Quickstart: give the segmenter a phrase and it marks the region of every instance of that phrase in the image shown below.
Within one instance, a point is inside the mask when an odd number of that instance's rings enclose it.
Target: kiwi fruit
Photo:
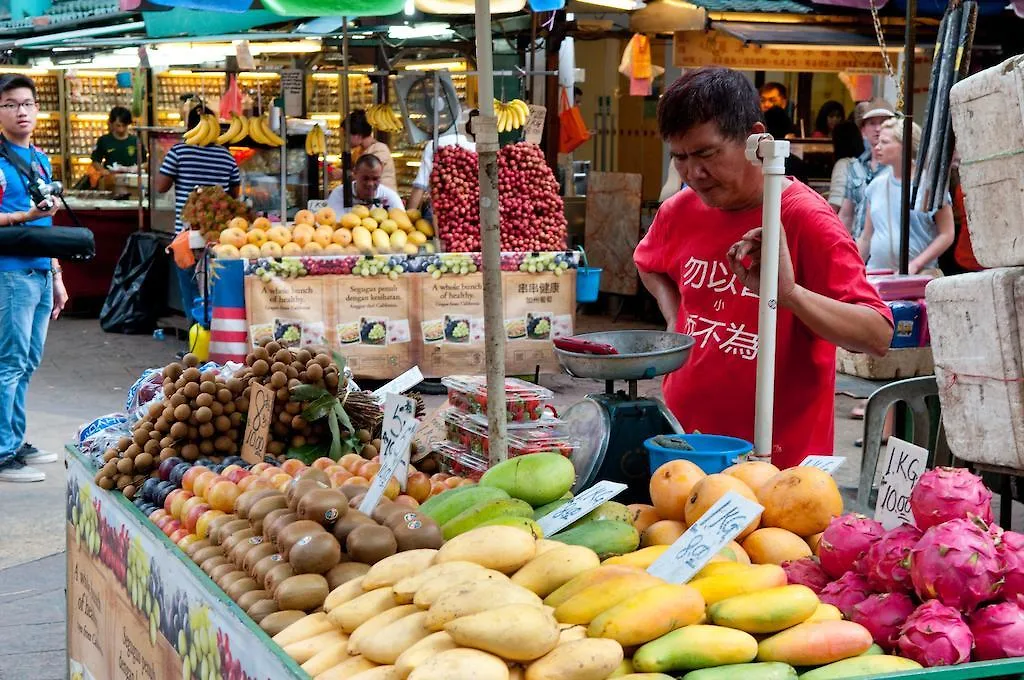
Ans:
[[[334,489],[326,488],[324,489],[316,489],[306,492],[299,501],[296,512],[300,519],[316,521],[329,530],[334,526],[337,521],[348,512],[348,499],[343,493]]]
[[[437,524],[431,519],[414,512],[407,512],[402,517],[402,521],[395,522],[390,527],[393,531],[398,546],[398,550],[403,552],[409,550],[425,548],[439,549],[444,541],[442,533]],[[393,515],[393,521],[397,515]]]
[[[338,564],[332,568],[324,575],[328,582],[329,587],[332,591],[341,585],[351,580],[361,577],[367,573],[370,569],[369,565],[357,562],[344,562]]]
[[[235,514],[242,518],[248,519],[248,513],[251,507],[260,499],[277,494],[278,492],[272,489],[256,489],[243,492],[235,501]]]
[[[305,617],[307,613],[297,610],[281,611],[279,609],[263,617],[259,622],[260,626],[268,636],[273,637],[292,624]]]
[[[235,532],[250,528],[247,521],[239,518],[232,514],[233,519],[229,521],[223,521],[209,528],[209,536],[212,542],[216,545],[223,545],[224,540]],[[222,519],[228,516],[219,516],[213,520]]]
[[[378,524],[387,525],[393,515],[401,516],[408,508],[390,501],[382,498],[374,510],[372,511],[371,516]]]
[[[246,528],[226,536],[220,546],[229,557],[236,545],[249,539],[257,536],[256,532],[250,528]]]
[[[330,485],[315,479],[299,479],[290,484],[286,492],[288,507],[295,511],[302,496],[311,491],[319,489],[331,489]]]
[[[260,544],[252,546],[244,554],[242,560],[242,569],[251,574],[256,563],[266,557],[276,553],[273,543],[268,540],[263,540]]]
[[[199,564],[200,567],[208,576],[214,568],[226,564],[230,564],[228,558],[222,555],[216,555],[205,560]]]
[[[248,610],[252,605],[261,600],[266,599],[270,599],[271,595],[267,591],[260,589],[250,590],[241,595],[236,601],[239,607],[244,611]]]
[[[291,577],[280,583],[274,592],[274,597],[280,609],[287,610],[297,610],[310,611],[322,606],[329,592],[327,580],[320,574],[302,574]]]
[[[252,549],[258,547],[265,542],[268,543],[262,535],[255,535],[247,540],[236,543],[228,556],[239,568],[244,570],[244,556]]]
[[[287,500],[283,494],[278,493],[274,495],[265,497],[257,501],[250,507],[248,512],[249,516],[248,518],[254,530],[263,534],[263,520],[269,512],[273,510],[287,507]]]
[[[348,535],[346,541],[346,551],[353,560],[367,564],[372,565],[397,552],[397,542],[394,533],[387,527],[374,524],[364,524],[354,528]]]
[[[287,509],[281,509],[280,514],[276,515],[272,518],[270,514],[264,522],[264,535],[272,542],[276,545],[277,536],[282,529],[298,520],[297,514]]]
[[[345,545],[349,534],[353,529],[364,524],[376,524],[372,518],[356,510],[349,510],[344,516],[337,521],[332,529],[332,533],[341,545]]]
[[[295,575],[294,571],[290,564],[285,561],[270,570],[266,575],[263,583],[264,589],[274,594],[277,588],[281,583]]]
[[[209,544],[213,545],[213,537],[216,531],[225,524],[235,521],[239,519],[236,515],[230,514],[219,515],[209,522],[206,530],[207,532],[207,540]]]
[[[279,553],[275,553],[259,560],[252,568],[251,573],[256,580],[261,583],[265,583],[267,574],[274,568],[282,564],[288,564]]]
[[[280,553],[287,559],[289,558],[289,552],[292,546],[305,536],[317,533],[321,533],[326,532],[319,523],[308,520],[298,520],[283,528],[277,535],[276,540],[276,544]]]
[[[195,563],[201,565],[208,559],[212,557],[226,557],[223,550],[217,546],[207,546],[209,547],[199,550],[191,557]]]
[[[226,592],[237,580],[250,578],[245,573],[236,569],[225,573],[215,580],[222,590]]]
[[[309,573],[322,574],[328,571],[339,563],[341,554],[341,546],[332,534],[324,533],[307,535],[297,541],[290,549],[288,559],[297,575]]]
[[[258,583],[252,577],[245,577],[237,580],[225,591],[232,600],[237,602],[241,596],[248,592],[260,590]]]
[[[195,553],[204,548],[210,547],[212,545],[208,539],[201,539],[186,546],[184,550],[191,559]]]
[[[212,568],[208,574],[215,583],[219,583],[220,579],[226,574],[237,571],[237,567],[232,563],[227,560],[224,564],[220,564]]]
[[[323,470],[316,468],[308,468],[301,473],[300,479],[304,480],[308,479],[321,482],[325,485],[330,486],[330,480],[328,475]]]

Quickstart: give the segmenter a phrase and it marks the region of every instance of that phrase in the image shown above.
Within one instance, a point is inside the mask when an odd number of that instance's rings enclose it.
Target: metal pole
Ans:
[[[507,459],[506,412],[504,385],[505,345],[500,258],[501,251],[499,222],[497,153],[498,149],[497,123],[493,105],[494,93],[490,4],[489,0],[475,0],[475,24],[479,93],[478,107],[480,112],[473,125],[479,158],[480,222],[483,263],[486,377],[487,381],[487,409],[490,465]]]
[[[346,126],[350,108],[348,80],[349,66],[349,50],[348,19],[344,16],[342,26],[343,30],[342,43],[342,68],[340,88],[342,103],[341,118],[339,124],[339,132],[341,136],[342,186],[345,206],[353,206],[352,188],[350,179],[351,165],[351,152],[349,146],[349,137]]]
[[[287,224],[287,133],[286,114],[282,101],[282,105],[279,110],[279,133],[284,142],[280,149],[280,180],[281,184],[280,205],[281,225]]]
[[[901,217],[899,274],[905,274],[909,272],[910,204],[912,178],[912,128],[914,105],[914,83],[916,35],[915,23],[917,0],[907,0],[904,55],[904,82],[903,86],[904,112],[904,122],[903,137],[904,141],[903,166],[901,186]]]
[[[762,204],[761,270],[760,277],[754,437],[755,454],[768,458],[772,455],[777,314],[778,277],[781,231],[781,197],[785,172],[785,160],[789,155],[789,141],[773,140],[769,135],[750,135],[747,141],[746,154],[749,161],[763,167],[764,181]]]

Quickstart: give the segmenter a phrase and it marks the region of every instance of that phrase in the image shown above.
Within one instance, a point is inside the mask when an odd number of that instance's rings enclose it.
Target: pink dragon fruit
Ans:
[[[992,494],[984,485],[981,479],[964,468],[938,467],[923,473],[916,482],[910,497],[910,507],[918,527],[923,530],[952,519],[961,519],[973,515],[981,519],[987,524],[991,524],[993,519],[991,506]]]
[[[908,567],[908,557],[911,550],[922,537],[922,531],[910,524],[904,524],[888,532],[871,546],[862,561],[862,568],[872,588],[880,592],[912,592],[913,588]]]
[[[872,592],[867,580],[863,575],[850,571],[821,590],[818,597],[822,603],[834,605],[840,610],[845,617],[849,618],[855,605],[866,599]]]
[[[879,522],[860,514],[851,513],[834,518],[823,532],[817,553],[823,570],[835,580],[850,570],[862,571],[859,562],[870,546],[881,538],[886,531]]]
[[[978,661],[1018,657],[1024,657],[1024,610],[1014,602],[1007,601],[982,607],[970,617],[969,624],[975,640],[974,659]]]
[[[798,584],[807,586],[816,593],[820,593],[823,588],[829,584],[831,580],[814,558],[806,557],[800,559],[783,562],[782,567],[787,576],[788,584]]]
[[[912,550],[910,556],[910,573],[915,590],[922,601],[936,598],[944,604],[965,612],[973,611],[979,604],[994,599],[1001,591],[1003,566],[990,533],[970,519],[953,519],[928,529]]]
[[[1018,605],[1024,608],[1024,534],[1011,531],[1004,531],[997,546],[998,552],[1004,563],[1004,576],[1005,580],[1002,593],[1005,598],[1011,601],[1015,600]]]
[[[974,640],[971,630],[956,609],[947,606],[936,600],[930,600],[917,608],[907,619],[900,631],[897,646],[900,655],[916,661],[926,667],[957,664],[967,662],[970,658]]]
[[[889,653],[896,647],[900,629],[907,619],[915,610],[917,605],[905,592],[872,594],[861,602],[853,606],[850,619],[868,629],[876,643]]]

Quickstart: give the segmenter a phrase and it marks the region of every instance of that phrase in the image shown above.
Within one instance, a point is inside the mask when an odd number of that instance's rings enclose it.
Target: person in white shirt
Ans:
[[[404,205],[397,193],[380,183],[383,172],[383,165],[377,157],[371,154],[364,154],[357,160],[353,169],[352,195],[353,205],[345,205],[343,186],[339,186],[331,192],[328,198],[328,206],[334,210],[336,214],[340,215],[350,210],[355,205],[364,205],[370,207],[382,207],[387,210],[394,208],[404,209]]]
[[[429,194],[430,178],[432,172],[435,149],[433,140],[429,140],[425,146],[422,155],[418,172],[414,181],[408,204],[409,209],[421,209],[425,198]],[[462,147],[470,151],[476,152],[476,146],[471,136],[469,120],[473,112],[462,111],[459,116],[455,125],[450,127],[438,138],[437,143],[438,148],[455,145]]]

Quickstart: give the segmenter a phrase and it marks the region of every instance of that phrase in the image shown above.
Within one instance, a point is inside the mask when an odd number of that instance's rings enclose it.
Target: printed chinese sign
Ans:
[[[560,368],[551,350],[553,338],[573,335],[573,314],[575,303],[575,277],[571,273],[560,276],[510,272],[502,275],[506,342],[506,368],[509,373],[531,373],[538,364],[545,372],[558,372]]]
[[[673,60],[675,66],[683,68],[697,67],[712,64],[740,70],[784,71],[799,72],[830,72],[885,73],[885,65],[880,51],[844,50],[796,50],[779,48],[763,47],[753,42],[749,43],[715,30],[675,32],[673,42]],[[780,24],[781,30],[806,31],[806,26],[795,24],[788,27]]]
[[[682,332],[695,338],[695,348],[712,349],[745,360],[756,362],[758,350],[758,337],[755,326],[716,318],[713,313],[704,312],[708,315],[693,313],[688,315]],[[741,284],[729,268],[725,260],[707,261],[692,257],[684,264],[679,285],[718,296],[713,306],[716,312],[724,312],[726,306],[738,302],[742,304],[745,298],[750,298],[756,318],[757,295]]]

